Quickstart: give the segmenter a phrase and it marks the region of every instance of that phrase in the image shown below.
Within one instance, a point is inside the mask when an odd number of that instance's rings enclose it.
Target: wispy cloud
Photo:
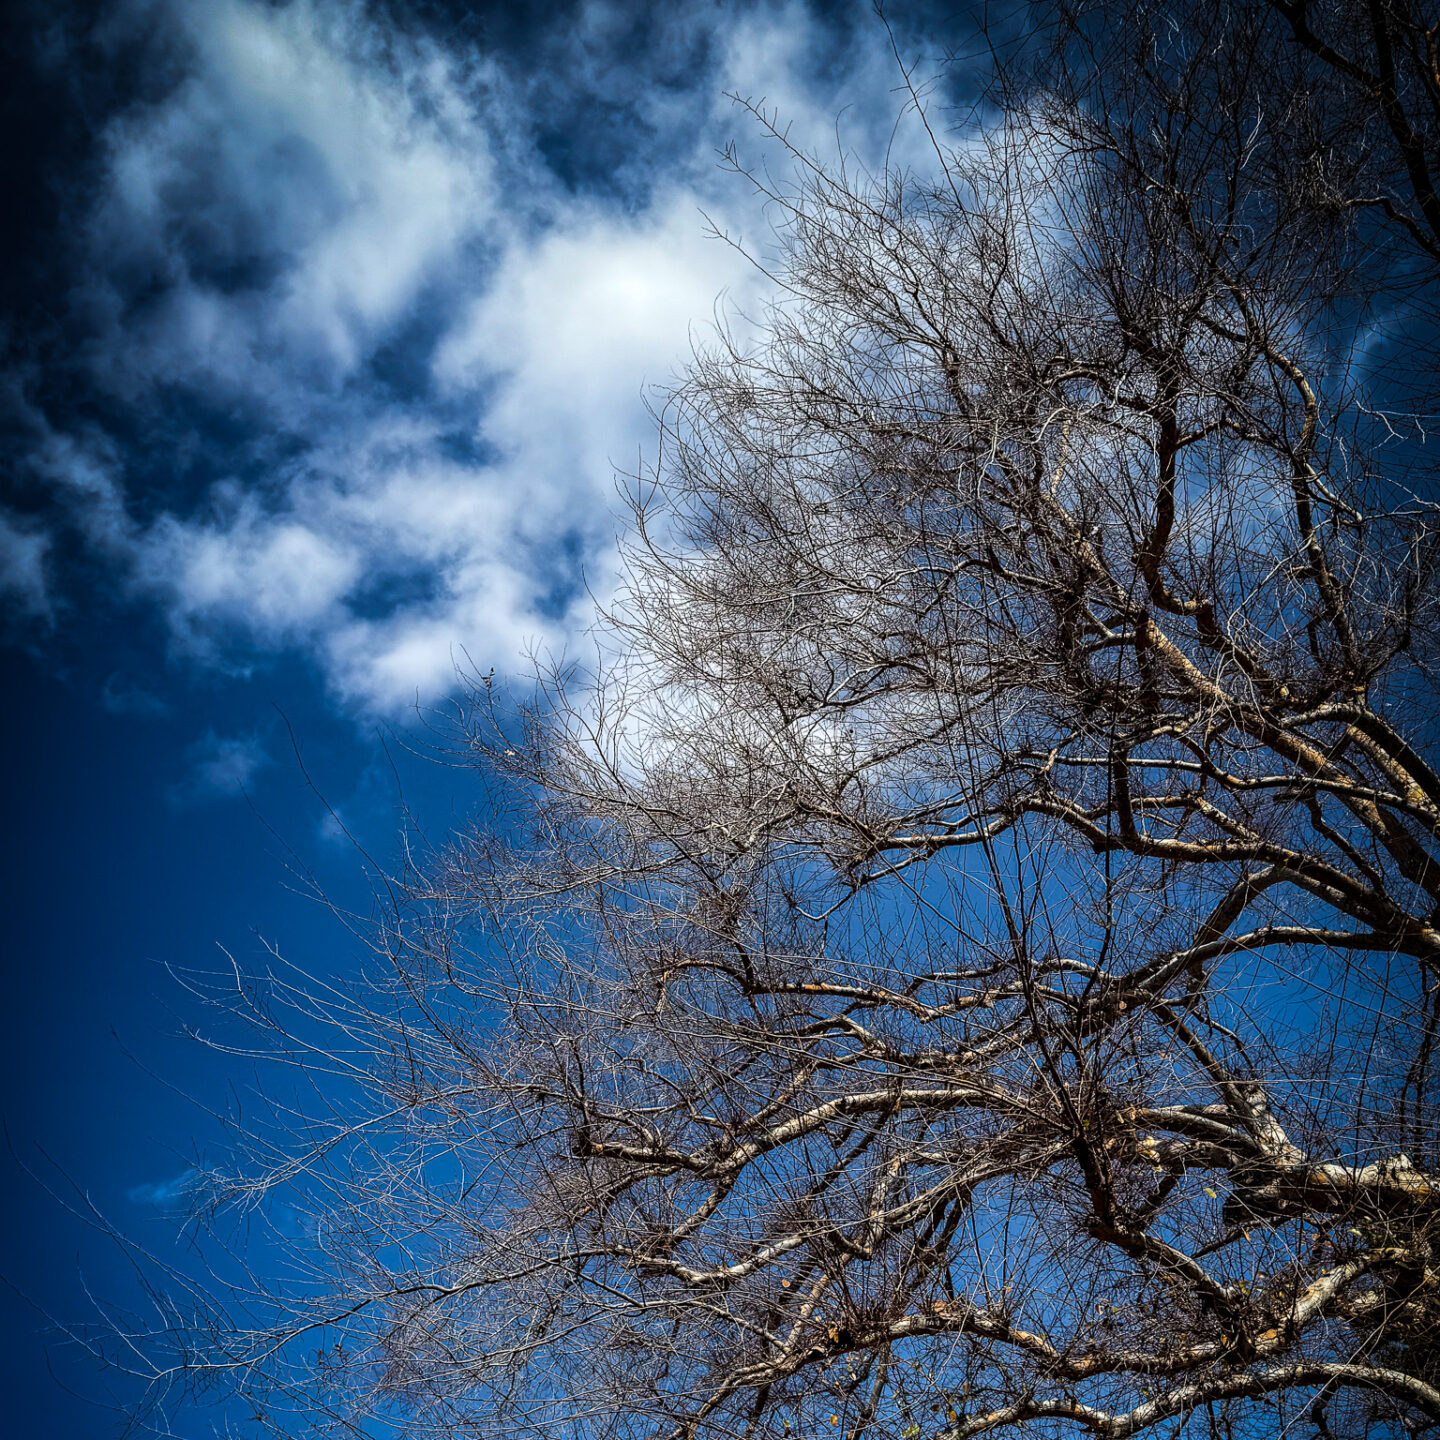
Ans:
[[[220,736],[211,731],[190,747],[186,754],[187,768],[185,778],[172,789],[172,799],[179,804],[191,804],[210,799],[232,797],[247,793],[252,787],[256,776],[272,762],[260,737],[254,735]]]
[[[390,711],[448,688],[457,651],[506,668],[529,642],[561,647],[588,618],[580,574],[602,592],[608,583],[612,480],[651,438],[642,387],[670,378],[721,290],[753,306],[764,282],[730,247],[706,239],[701,207],[741,230],[758,222],[742,187],[722,185],[713,152],[737,122],[720,93],[729,87],[779,104],[802,141],[833,145],[833,112],[848,101],[851,137],[881,147],[896,107],[883,45],[814,62],[827,37],[800,4],[738,13],[676,6],[650,40],[649,74],[624,70],[627,5],[590,3],[574,29],[544,37],[539,79],[503,58],[377,27],[357,3],[224,1],[194,6],[156,4],[183,42],[183,80],[112,123],[70,306],[89,339],[81,354],[88,381],[124,412],[129,433],[37,413],[28,468],[125,584],[161,605],[178,649],[204,661],[244,646],[308,652],[347,701]],[[43,532],[0,521],[0,582],[36,612],[52,604]],[[622,119],[585,125],[608,104]],[[632,134],[633,154],[602,140]]]
[[[167,714],[170,708],[162,698],[115,671],[104,680],[100,696],[102,706],[109,713],[118,715],[159,716]]]
[[[194,1195],[201,1178],[199,1172],[191,1167],[174,1176],[154,1182],[143,1183],[131,1188],[127,1193],[127,1198],[134,1204],[166,1211],[183,1208]]]
[[[0,594],[27,617],[48,620],[52,613],[45,563],[49,537],[31,523],[0,513]]]

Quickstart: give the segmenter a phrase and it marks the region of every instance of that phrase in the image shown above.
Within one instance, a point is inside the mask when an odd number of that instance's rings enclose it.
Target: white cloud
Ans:
[[[116,448],[105,436],[92,431],[82,435],[51,431],[43,421],[39,421],[39,439],[27,458],[30,470],[50,484],[90,544],[102,552],[127,553],[133,542],[134,528],[126,512],[120,473],[121,464]]]
[[[162,599],[180,647],[217,659],[232,642],[307,650],[347,700],[388,711],[448,689],[457,653],[508,669],[531,642],[560,649],[588,620],[578,569],[602,593],[609,582],[613,470],[632,468],[652,436],[641,387],[671,378],[723,289],[753,305],[764,285],[730,247],[706,238],[702,206],[735,231],[759,230],[754,198],[716,173],[714,150],[740,122],[720,92],[729,87],[779,104],[804,144],[833,145],[835,109],[854,100],[846,135],[872,160],[883,153],[895,104],[883,45],[864,50],[838,80],[806,81],[818,23],[797,3],[735,18],[697,7],[667,18],[665,64],[678,68],[698,27],[713,30],[720,59],[699,88],[613,96],[636,107],[636,135],[654,134],[663,165],[631,204],[568,192],[531,142],[535,106],[557,107],[556,97],[493,59],[376,28],[357,4],[303,0],[284,6],[229,0],[194,7],[170,0],[160,9],[189,45],[188,77],[164,99],[111,127],[108,180],[90,218],[90,271],[75,297],[93,332],[89,356],[96,381],[140,415],[178,397],[196,413],[192,450],[206,460],[210,425],[244,432],[199,498],[133,507],[135,486],[163,484],[139,457],[102,435],[47,434],[30,463],[66,501],[90,542],[125,564],[131,584]],[[626,83],[625,72],[594,60],[619,34],[624,5],[587,5],[574,34],[549,37],[553,72],[605,96]],[[19,593],[40,596],[42,539],[0,532],[0,558],[13,552]],[[626,173],[644,173],[644,154],[625,157]]]
[[[176,618],[229,618],[247,623],[266,639],[282,642],[302,635],[328,619],[357,578],[361,560],[354,547],[297,519],[263,514],[248,497],[223,524],[184,525],[167,516],[156,526],[145,542],[145,562],[174,588]]]
[[[121,380],[183,378],[251,389],[283,402],[277,383],[301,378],[308,387],[343,381],[386,327],[402,317],[425,285],[462,260],[466,243],[485,234],[495,221],[488,145],[468,97],[440,53],[416,41],[391,58],[356,12],[299,1],[279,8],[244,0],[213,0],[203,7],[176,6],[171,15],[192,45],[191,77],[162,105],[127,117],[109,135],[112,184],[93,221],[94,240],[109,259],[112,280],[145,265],[171,282],[164,302],[144,318],[127,347],[143,367]],[[269,284],[252,283],[271,269]]]

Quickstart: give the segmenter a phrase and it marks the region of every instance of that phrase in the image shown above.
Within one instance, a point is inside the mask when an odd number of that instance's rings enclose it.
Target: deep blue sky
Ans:
[[[364,899],[357,857],[335,838],[289,747],[294,732],[310,775],[353,829],[385,854],[405,801],[438,837],[481,803],[465,776],[407,754],[416,706],[443,702],[459,658],[521,676],[526,645],[573,650],[612,573],[615,468],[632,464],[648,438],[641,388],[671,375],[722,291],[737,309],[763,300],[763,283],[706,229],[700,212],[755,241],[764,217],[714,163],[717,144],[756,136],[722,94],[727,88],[778,105],[800,143],[832,147],[842,107],[844,144],[874,157],[889,139],[898,76],[865,5],[484,4],[132,0],[91,8],[42,1],[5,7],[0,253],[0,573],[5,749],[10,768],[0,1099],[12,1153],[0,1184],[4,1423],[5,1433],[70,1440],[118,1434],[117,1417],[90,1405],[102,1381],[55,1342],[19,1291],[64,1318],[86,1319],[85,1291],[124,1304],[136,1295],[118,1255],[24,1174],[79,1189],[119,1226],[165,1244],[165,1194],[215,1136],[204,1112],[246,1077],[178,1033],[198,1013],[168,972],[259,958],[262,937],[324,974],[353,966],[353,945],[318,906],[287,889],[287,845],[342,902]],[[946,7],[894,6],[905,51],[930,67],[961,30]]]

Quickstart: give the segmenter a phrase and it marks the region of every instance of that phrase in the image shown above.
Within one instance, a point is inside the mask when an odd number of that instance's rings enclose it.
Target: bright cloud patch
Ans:
[[[585,590],[608,584],[613,472],[633,468],[650,435],[642,387],[671,378],[722,290],[754,304],[761,281],[731,248],[706,238],[701,209],[743,220],[747,196],[716,173],[713,150],[739,124],[720,92],[766,86],[809,139],[859,87],[864,126],[894,114],[882,46],[845,80],[818,87],[799,73],[812,21],[802,7],[722,20],[709,8],[668,21],[670,51],[706,55],[690,88],[622,96],[625,78],[595,61],[594,50],[619,23],[617,6],[590,5],[570,55],[549,56],[555,73],[633,107],[635,133],[669,136],[643,186],[628,193],[562,183],[536,111],[540,90],[493,58],[378,29],[349,4],[216,1],[161,10],[183,42],[184,78],[159,102],[129,111],[109,130],[107,177],[91,208],[84,269],[71,298],[92,339],[83,357],[90,379],[127,417],[127,436],[38,417],[30,468],[61,500],[76,530],[140,592],[158,598],[182,650],[219,658],[234,646],[299,648],[317,658],[338,694],[365,707],[392,711],[446,690],[461,652],[480,664],[513,665],[527,644],[561,648],[588,617]],[[44,534],[0,522],[0,584],[37,612],[47,605]]]

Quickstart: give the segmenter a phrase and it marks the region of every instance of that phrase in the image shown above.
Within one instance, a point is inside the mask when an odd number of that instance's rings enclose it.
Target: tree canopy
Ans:
[[[1429,423],[1440,255],[1440,25],[1406,1],[1172,6],[1135,2],[1046,8],[1040,41],[996,56],[987,95],[969,120],[926,109],[934,165],[874,173],[789,150],[783,178],[745,171],[770,200],[777,299],[755,327],[716,337],[658,402],[654,467],[634,479],[624,582],[599,625],[595,666],[555,669],[522,706],[478,680],[458,719],[466,753],[506,797],[494,818],[386,880],[366,981],[342,992],[277,969],[229,997],[312,1076],[319,1100],[240,1133],[236,1167],[214,1175],[203,1220],[286,1196],[294,1271],[281,1283],[156,1280],[157,1327],[126,1338],[155,1386],[222,1381],[276,1420],[351,1433],[964,1440],[980,1435],[1382,1436],[1440,1427],[1440,1200],[1435,1043],[1440,1011],[1440,779],[1436,729],[1436,511]]]

